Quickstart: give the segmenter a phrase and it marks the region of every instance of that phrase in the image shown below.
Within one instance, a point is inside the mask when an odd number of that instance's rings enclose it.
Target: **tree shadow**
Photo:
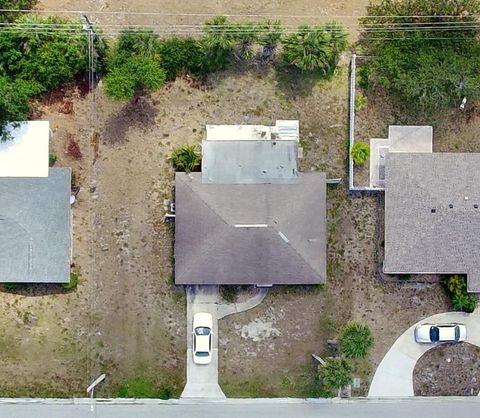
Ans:
[[[322,74],[316,71],[303,71],[293,66],[286,65],[282,63],[278,63],[274,66],[275,70],[275,74],[278,88],[288,97],[292,98],[299,97],[304,97],[310,95],[314,86],[321,81],[328,81],[333,77],[333,72],[326,74]]]
[[[152,103],[144,96],[138,95],[123,107],[118,113],[113,115],[107,120],[103,136],[106,142],[112,144],[118,144],[124,142],[129,128],[133,126],[145,130],[155,125],[158,111]]]

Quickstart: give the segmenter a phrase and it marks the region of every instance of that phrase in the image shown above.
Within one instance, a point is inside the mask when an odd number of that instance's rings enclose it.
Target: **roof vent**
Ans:
[[[449,208],[453,209],[451,208],[453,208],[453,204],[449,204]]]
[[[431,211],[431,213],[436,213],[436,209],[434,208],[432,208]]]
[[[478,204],[474,204],[473,207],[476,209],[478,209]]]

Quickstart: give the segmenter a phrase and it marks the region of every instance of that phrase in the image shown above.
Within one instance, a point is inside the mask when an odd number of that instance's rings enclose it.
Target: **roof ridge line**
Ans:
[[[228,226],[230,226],[230,225],[223,216],[219,213],[197,192],[194,188],[189,185],[190,181],[184,181],[184,182],[187,186],[203,203],[219,218]],[[193,179],[190,180],[193,181]],[[187,176],[188,178],[188,173]]]
[[[287,242],[282,238],[280,234],[286,236],[283,232],[279,230],[273,225],[272,225],[268,227],[275,231],[276,231],[276,235],[292,249],[297,255],[308,267],[314,274],[320,277],[325,280],[327,279],[325,278],[327,277],[323,278],[321,276],[301,254],[291,243],[292,241],[288,240],[288,242]]]

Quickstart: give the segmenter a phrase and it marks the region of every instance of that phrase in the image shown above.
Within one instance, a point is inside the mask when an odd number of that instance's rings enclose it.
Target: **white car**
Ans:
[[[203,365],[211,363],[212,341],[212,335],[213,319],[211,314],[207,313],[198,313],[194,315],[193,322],[193,359],[194,363]]]
[[[417,326],[414,333],[416,342],[421,343],[430,344],[453,343],[462,342],[466,340],[466,325],[457,323],[441,324],[434,324],[426,323]]]

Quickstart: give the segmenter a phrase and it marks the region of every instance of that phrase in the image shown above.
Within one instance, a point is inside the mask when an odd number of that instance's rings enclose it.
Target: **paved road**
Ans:
[[[225,397],[218,383],[218,323],[217,306],[219,294],[218,286],[189,286],[187,289],[187,382],[180,398],[201,398],[224,399]],[[213,323],[212,360],[210,364],[206,365],[198,365],[193,362],[192,348],[193,344],[192,332],[193,328],[193,315],[200,312],[212,313]]]
[[[414,396],[413,381],[413,373],[415,365],[422,355],[435,346],[431,345],[420,345],[414,341],[414,329],[417,324],[426,322],[439,323],[459,322],[467,324],[467,342],[475,345],[480,346],[480,311],[477,309],[474,313],[470,314],[458,312],[451,312],[438,314],[424,319],[411,327],[400,336],[395,342],[380,363],[376,371],[369,390],[368,397],[388,397],[397,396],[401,397]],[[480,416],[480,408],[477,416]]]
[[[461,400],[447,399],[428,400],[424,398],[412,398],[408,400],[382,401],[369,400],[305,402],[301,400],[292,400],[288,403],[283,400],[234,400],[211,402],[204,401],[196,404],[175,401],[171,403],[162,403],[156,402],[140,404],[97,404],[96,410],[91,413],[88,401],[83,399],[82,404],[74,403],[58,405],[52,404],[47,405],[34,403],[20,405],[4,404],[0,403],[0,417],[5,418],[129,418],[235,418],[387,418],[451,418],[457,416],[463,418],[478,418],[480,414],[480,399],[476,397]]]

